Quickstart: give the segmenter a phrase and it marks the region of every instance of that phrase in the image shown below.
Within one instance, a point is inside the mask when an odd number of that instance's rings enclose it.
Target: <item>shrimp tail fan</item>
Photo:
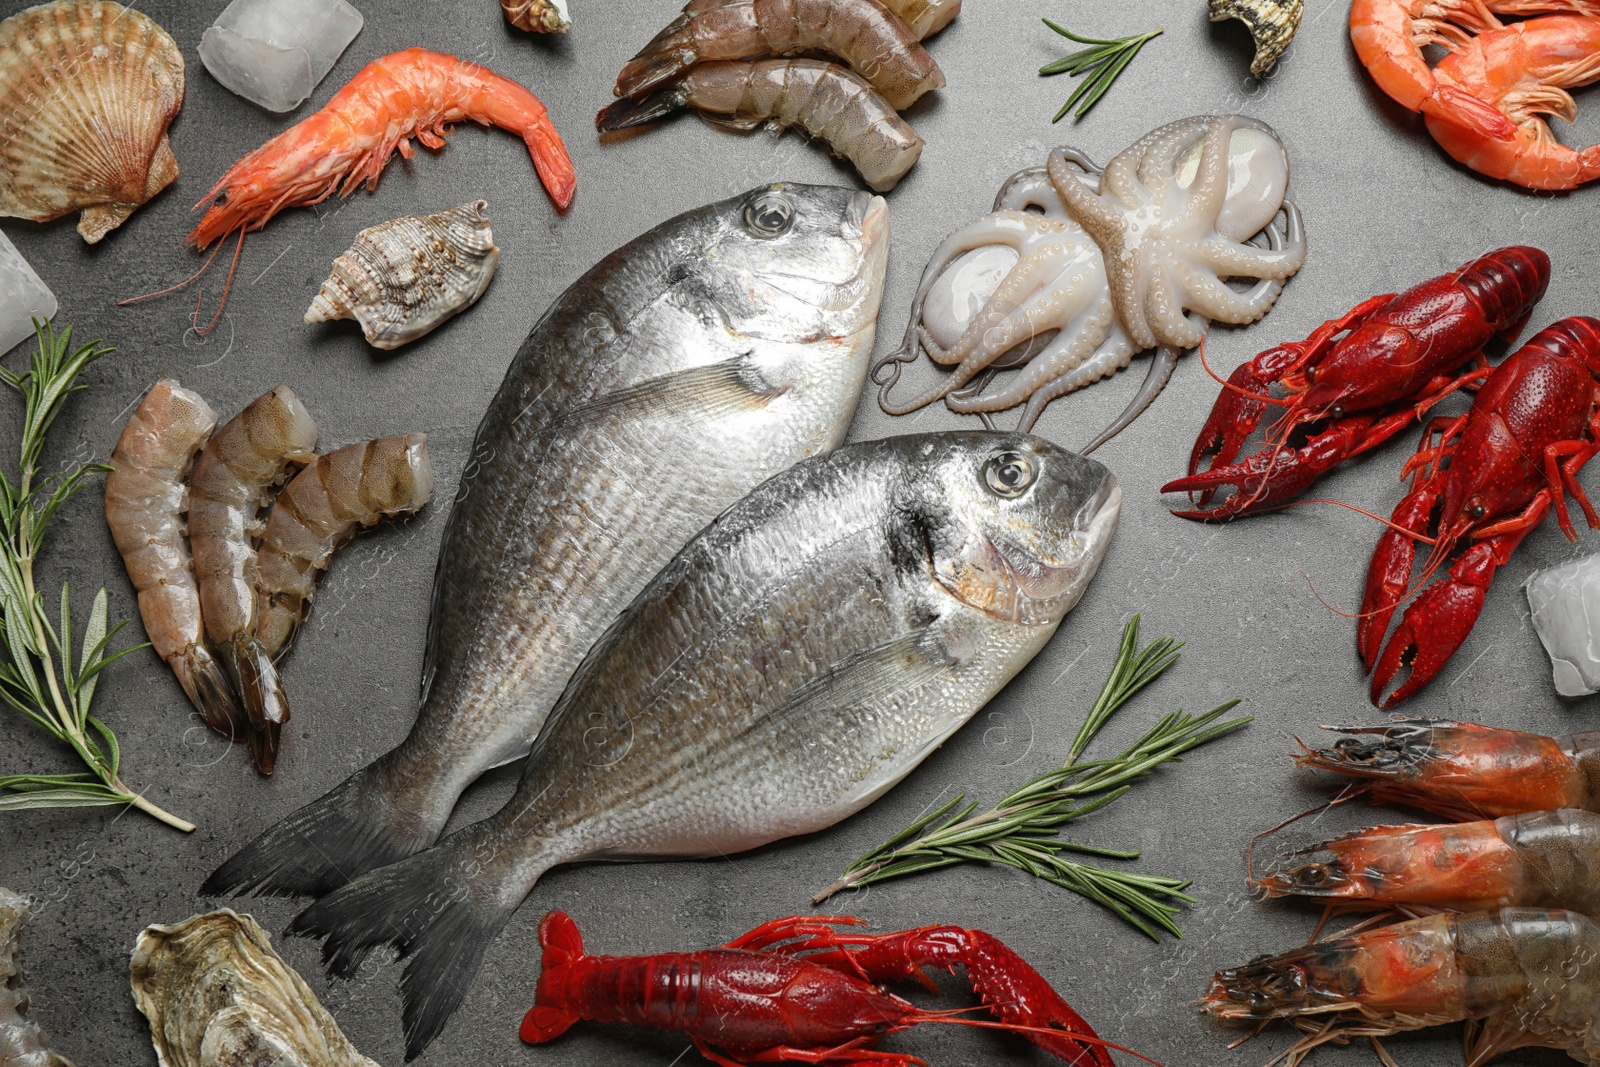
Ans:
[[[307,908],[289,925],[290,934],[324,939],[323,958],[329,973],[336,977],[353,977],[373,948],[390,944],[407,963],[400,983],[407,1062],[419,1056],[440,1033],[461,1002],[481,966],[486,950],[521,901],[521,896],[486,891],[481,880],[485,869],[472,859],[471,836],[462,833],[436,847],[362,876]]]
[[[685,107],[685,90],[680,86],[659,90],[638,98],[623,98],[615,101],[600,112],[596,119],[596,128],[602,133],[614,132],[655,122]]]

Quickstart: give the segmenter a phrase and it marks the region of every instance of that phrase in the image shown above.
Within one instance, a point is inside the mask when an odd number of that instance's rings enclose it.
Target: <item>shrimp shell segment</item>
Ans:
[[[409,433],[346,446],[312,461],[280,493],[269,514],[258,553],[256,636],[275,661],[286,653],[311,608],[318,579],[327,568],[335,551],[360,531],[382,520],[416,512],[428,502],[435,484],[424,433]]]
[[[178,167],[166,134],[184,95],[184,61],[172,37],[145,14],[112,1],[58,0],[26,9],[0,23],[0,214],[44,222],[81,209],[78,232],[92,245],[177,178]]]
[[[360,231],[350,249],[335,260],[330,274],[304,316],[308,324],[340,319],[359,321],[369,345],[390,351],[422,336],[479,300],[493,278],[500,252],[494,243],[484,201],[478,200],[435,215],[403,217]]]

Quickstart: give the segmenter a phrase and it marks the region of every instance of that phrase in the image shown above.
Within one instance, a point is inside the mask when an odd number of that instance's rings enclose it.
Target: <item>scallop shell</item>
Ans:
[[[378,1067],[354,1048],[299,975],[277,955],[267,934],[252,917],[225,910],[198,915],[172,926],[150,926],[140,934],[131,961],[133,997],[148,1020],[160,1067],[349,1067]]]
[[[347,318],[360,322],[368,342],[379,349],[392,350],[429,332],[445,320],[477,302],[491,281],[499,258],[485,210],[487,202],[479,200],[436,215],[402,217],[361,231],[350,249],[334,261],[332,272],[304,316],[307,324]]]
[[[184,88],[184,60],[172,38],[146,15],[118,3],[83,0],[58,0],[22,11],[0,23],[0,214],[45,222],[82,208],[78,231],[92,245],[179,176],[166,131],[181,105]]]
[[[571,27],[565,0],[501,0],[501,5],[506,18],[515,26],[526,31],[541,33],[565,33]]]
[[[49,1049],[47,1035],[27,1018],[31,997],[22,979],[19,957],[19,930],[29,903],[27,899],[7,889],[0,888],[0,1067],[74,1067],[70,1060]]]
[[[1237,19],[1245,23],[1255,41],[1256,52],[1250,70],[1257,79],[1266,75],[1289,45],[1303,16],[1304,0],[1209,0],[1210,20],[1214,22]]]

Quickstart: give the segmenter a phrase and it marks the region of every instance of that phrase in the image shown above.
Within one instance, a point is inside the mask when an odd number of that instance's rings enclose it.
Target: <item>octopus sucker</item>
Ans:
[[[904,343],[873,368],[884,411],[901,415],[941,399],[954,411],[983,415],[1025,404],[1019,428],[1030,429],[1049,400],[1121,370],[1139,350],[1158,349],[1143,387],[1096,445],[1130,423],[1163,388],[1179,352],[1200,344],[1212,320],[1244,325],[1266,315],[1307,254],[1302,219],[1285,197],[1289,175],[1287,154],[1272,127],[1243,115],[1191,117],[1147,132],[1100,170],[1084,153],[1063,147],[1052,152],[1045,165],[1017,172],[1001,187],[992,212],[957,231],[942,243],[922,276]],[[888,399],[904,365],[923,353],[955,368],[939,385],[907,402]],[[995,368],[1027,367],[996,392],[985,392]],[[1255,279],[1255,284],[1241,293],[1228,284],[1229,279]]]

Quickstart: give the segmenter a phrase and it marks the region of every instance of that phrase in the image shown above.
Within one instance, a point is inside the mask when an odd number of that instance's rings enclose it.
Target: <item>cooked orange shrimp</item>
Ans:
[[[630,60],[619,75],[613,92],[620,97],[638,96],[672,81],[697,62],[724,60],[749,60],[806,53],[823,53],[840,59],[869,82],[896,111],[909,106],[925,93],[945,85],[943,72],[904,22],[877,0],[691,0],[680,15]]]
[[[427,503],[435,483],[423,433],[408,433],[343,447],[313,460],[281,491],[269,512],[257,557],[257,596],[256,638],[275,661],[282,659],[310,611],[317,583],[335,551],[359,531],[380,521],[417,511]]]
[[[1405,804],[1454,819],[1467,820],[1567,807],[1600,812],[1600,731],[1552,737],[1434,718],[1404,718],[1369,725],[1329,728],[1353,736],[1342,738],[1331,748],[1305,750],[1294,757],[1301,765],[1369,780],[1368,796],[1376,802]]]
[[[954,19],[961,9],[962,0],[883,0],[886,6],[902,20],[919,40],[924,40],[940,31]]]
[[[234,163],[197,206],[212,205],[186,240],[199,249],[234,232],[260,229],[283,208],[318,204],[336,191],[345,197],[363,182],[372,190],[394,150],[411,159],[413,136],[430,149],[441,148],[452,124],[466,119],[516,132],[523,138],[546,190],[558,208],[565,209],[571,202],[576,180],[572,162],[542,103],[528,89],[477,64],[416,47],[378,58],[356,74],[322,109]]]
[[[1577,117],[1577,103],[1567,90],[1600,81],[1600,18],[1575,15],[1547,15],[1481,34],[1443,59],[1434,71],[1440,85],[1452,87],[1493,104],[1516,126],[1516,135],[1508,140],[1489,138],[1441,114],[1429,114],[1426,119],[1430,134],[1453,158],[1480,173],[1532,189],[1569,190],[1600,177],[1600,144],[1577,150],[1557,141],[1543,115],[1554,115],[1572,123]]]
[[[200,396],[170,379],[161,379],[153,387],[129,419],[115,447],[106,479],[104,507],[108,525],[138,596],[141,617],[152,646],[174,672],[182,688],[207,725],[225,737],[243,739],[245,722],[223,669],[206,643],[198,590],[186,536],[184,516],[189,508],[185,483],[195,459],[216,427],[217,416]]]
[[[237,687],[248,720],[251,755],[261,774],[270,774],[275,765],[279,729],[289,716],[272,660],[255,636],[257,558],[251,539],[261,531],[258,514],[289,467],[313,460],[317,430],[301,401],[287,386],[281,385],[258,398],[212,436],[196,462],[190,485],[189,531],[206,633]]]
[[[891,190],[919,158],[924,141],[864,79],[832,63],[801,59],[703,63],[690,68],[677,83],[640,99],[621,98],[597,116],[597,129],[611,132],[652,122],[684,107],[698,108],[712,124],[750,131],[766,121],[780,127],[796,125],[828,144],[834,153],[849,160],[872,189],[881,192]]]
[[[1600,913],[1600,815],[1571,808],[1464,823],[1373,827],[1281,856],[1281,866],[1253,883],[1269,897],[1304,896],[1350,904],[1379,906],[1414,905],[1460,911],[1485,910],[1511,906],[1560,907],[1591,915]]]
[[[1290,1019],[1307,1034],[1285,1054],[1286,1067],[1296,1067],[1315,1046],[1360,1037],[1374,1038],[1456,1021],[1473,1020],[1466,1049],[1466,1067],[1477,1067],[1502,1052],[1531,1045],[1561,1049],[1582,1063],[1600,1065],[1600,927],[1574,911],[1509,908],[1494,912],[1432,915],[1306,946],[1215,973],[1202,1004],[1215,1017],[1248,1020]]]

